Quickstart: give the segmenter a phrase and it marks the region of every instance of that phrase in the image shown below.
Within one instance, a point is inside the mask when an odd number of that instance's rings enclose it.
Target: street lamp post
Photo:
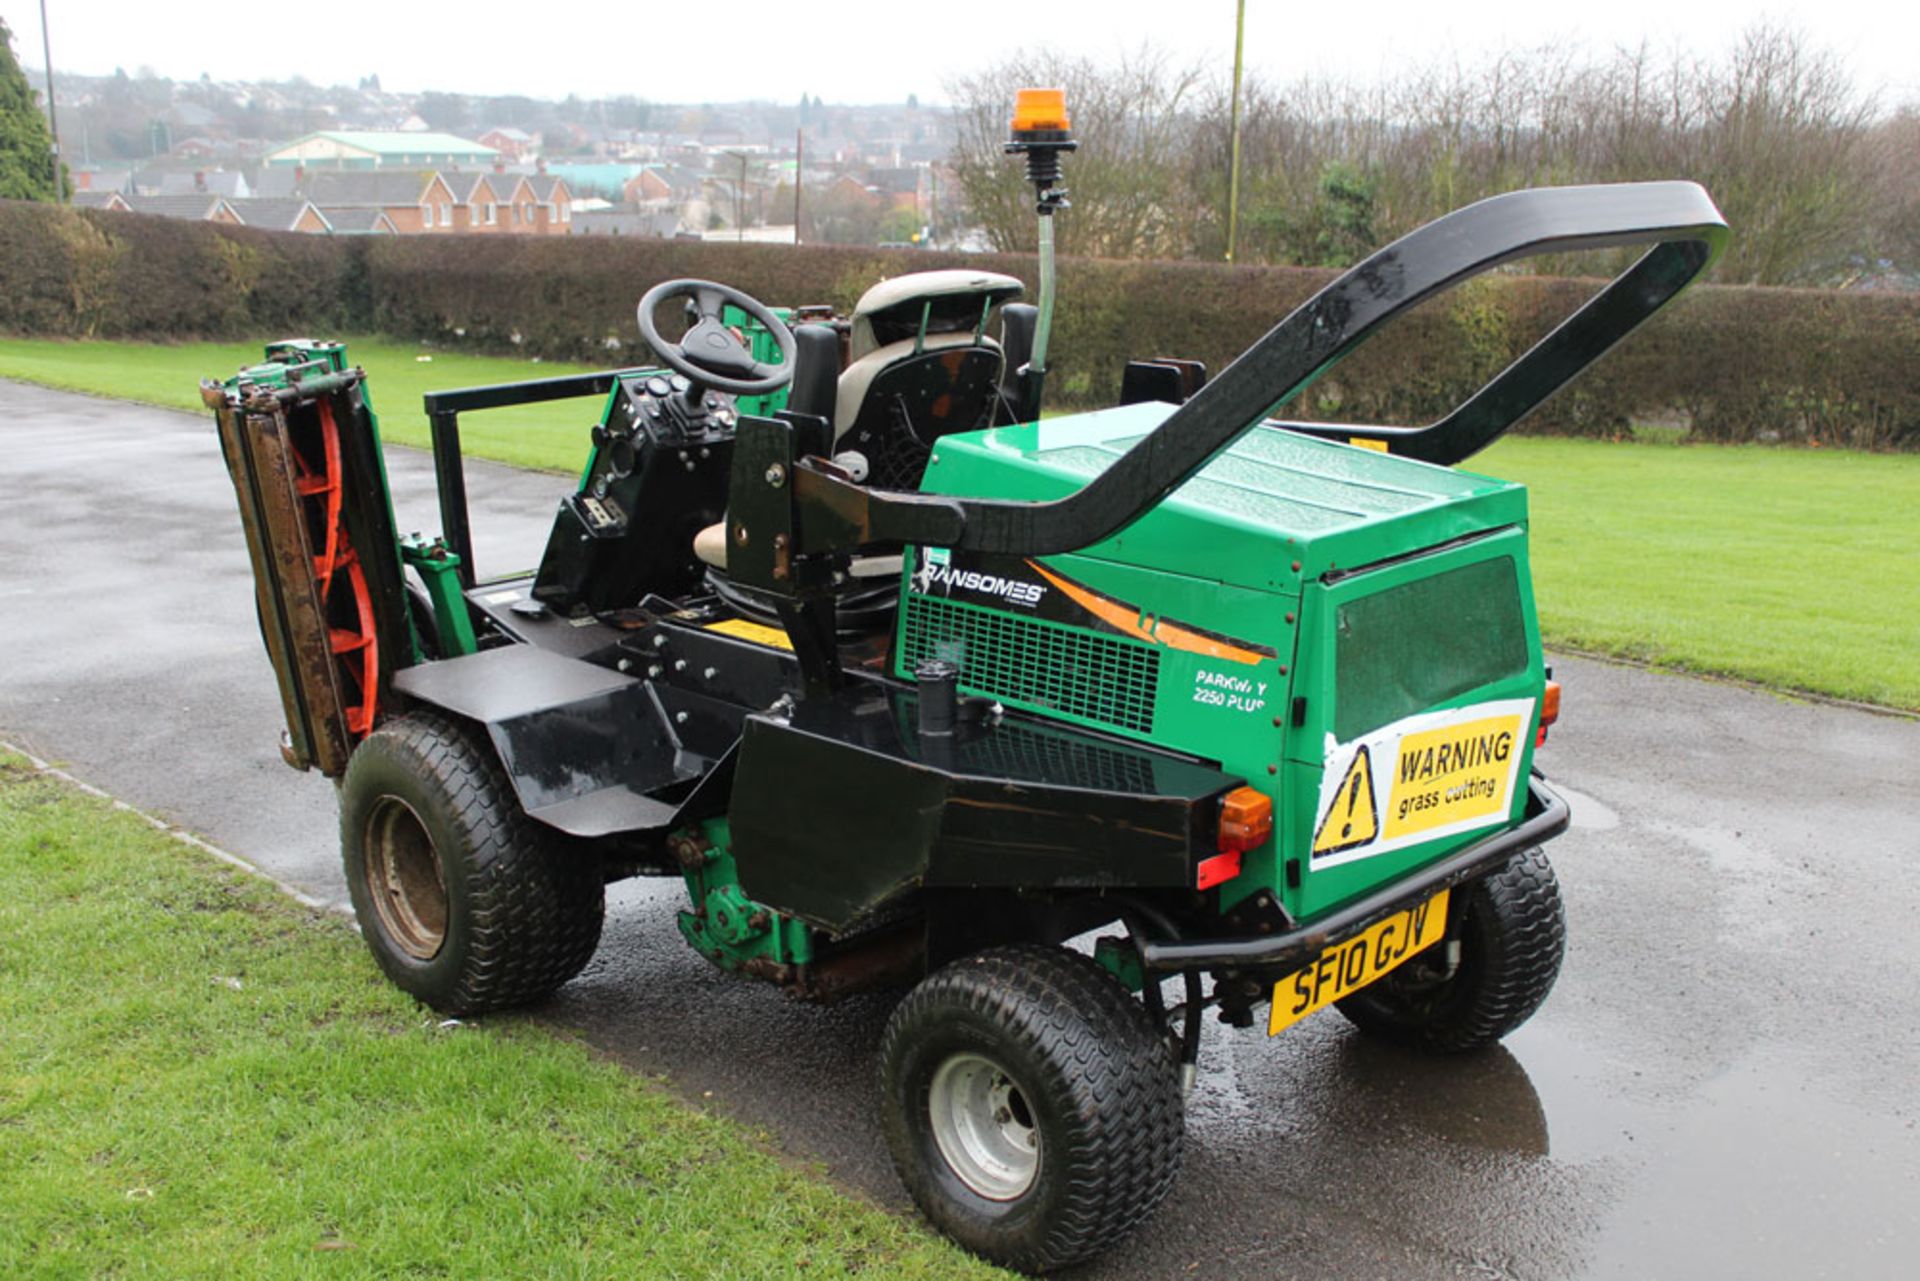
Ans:
[[[52,146],[51,163],[55,204],[64,203],[64,186],[62,171],[55,99],[53,70],[50,49],[50,35],[47,21],[46,0],[41,0],[39,4],[43,39],[43,54],[47,84],[47,105]]]
[[[1225,261],[1234,262],[1237,237],[1237,213],[1239,196],[1241,131],[1240,124],[1245,14],[1245,0],[1238,0],[1237,9],[1235,49],[1230,108],[1230,148],[1229,215]]]

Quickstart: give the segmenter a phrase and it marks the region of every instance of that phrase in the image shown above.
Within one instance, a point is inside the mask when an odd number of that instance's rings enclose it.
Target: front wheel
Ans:
[[[1537,847],[1521,851],[1489,875],[1454,892],[1464,895],[1464,909],[1446,939],[1375,983],[1336,1003],[1341,1013],[1366,1034],[1431,1052],[1458,1053],[1492,1044],[1519,1027],[1538,1009],[1556,981],[1565,950],[1564,916],[1557,879],[1543,851]]]
[[[1053,947],[1024,945],[989,949],[935,973],[908,994],[889,1021],[880,1052],[885,1132],[894,1163],[907,1190],[933,1224],[966,1248],[991,1261],[1033,1273],[1054,1269],[1089,1258],[1146,1219],[1168,1192],[1179,1166],[1184,1109],[1174,1053],[1141,1004],[1108,973],[1080,954]]]
[[[559,834],[526,817],[491,745],[471,728],[436,714],[421,713],[392,719],[368,736],[351,755],[340,792],[344,871],[361,932],[382,969],[397,986],[447,1014],[476,1014],[539,1000],[579,972],[597,947],[604,910],[604,883],[596,861],[564,846]]]

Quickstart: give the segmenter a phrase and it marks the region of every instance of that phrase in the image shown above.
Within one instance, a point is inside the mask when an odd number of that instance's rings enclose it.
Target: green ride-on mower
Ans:
[[[1342,274],[1211,379],[1192,361],[1131,363],[1118,407],[1042,418],[1065,115],[1024,96],[1010,149],[1025,155],[1042,226],[1038,308],[1011,277],[956,269],[883,281],[844,319],[819,308],[780,313],[727,285],[676,279],[647,291],[637,314],[660,366],[428,395],[443,534],[397,536],[366,379],[336,343],[283,342],[231,381],[205,385],[234,480],[287,719],[282,754],[339,780],[345,874],[366,943],[392,981],[437,1009],[464,1016],[540,1000],[579,972],[598,944],[606,883],[638,874],[683,880],[682,934],[713,963],[810,1001],[905,985],[879,1052],[884,1133],[904,1185],[934,1225],[986,1259],[1037,1272],[1087,1259],[1148,1217],[1173,1183],[1204,1013],[1276,1033],[1331,1004],[1365,1033],[1441,1053],[1489,1045],[1525,1022],[1553,986],[1565,946],[1559,890],[1541,847],[1569,817],[1532,762],[1559,702],[1543,660],[1530,582],[1523,488],[1455,469],[1673,298],[1716,258],[1727,230],[1706,192],[1681,182],[1534,190],[1493,197],[1418,229]],[[1381,326],[1463,280],[1533,254],[1640,244],[1646,254],[1455,411],[1421,429],[1291,422],[1274,415]],[[590,394],[603,401],[581,482],[562,496],[537,570],[484,580],[475,573],[457,428],[461,413]],[[656,312],[681,299],[691,327],[675,338]]]

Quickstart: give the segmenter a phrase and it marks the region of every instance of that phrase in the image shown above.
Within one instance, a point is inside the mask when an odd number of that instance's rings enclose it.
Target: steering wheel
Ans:
[[[738,395],[761,395],[775,391],[791,382],[796,348],[791,331],[762,303],[737,289],[700,279],[673,279],[654,286],[640,299],[637,309],[638,326],[644,339],[666,365],[700,385]],[[731,303],[764,326],[779,345],[781,363],[768,365],[755,360],[746,346],[722,321],[722,306]],[[655,314],[662,301],[681,296],[691,299],[695,322],[677,343],[664,338],[655,322]]]

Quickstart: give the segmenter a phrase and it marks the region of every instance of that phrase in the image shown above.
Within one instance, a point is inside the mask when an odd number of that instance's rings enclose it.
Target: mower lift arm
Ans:
[[[1446,289],[1514,260],[1541,254],[1647,244],[1651,250],[1452,413],[1423,429],[1287,423],[1290,429],[1338,439],[1380,440],[1395,454],[1450,466],[1484,447],[1674,298],[1719,257],[1729,229],[1705,189],[1689,181],[1522,190],[1486,199],[1419,228],[1350,269],[1293,312],[1114,464],[1068,498],[1038,503],[958,498],[866,489],[793,445],[787,425],[746,420],[736,455],[734,520],[773,516],[773,527],[745,528],[740,571],[776,592],[793,590],[784,569],[792,558],[874,544],[917,544],[1032,555],[1071,552],[1116,534],[1171,494],[1237,438],[1298,395],[1381,327]],[[762,475],[792,480],[791,493],[740,503],[742,485],[753,489]]]

